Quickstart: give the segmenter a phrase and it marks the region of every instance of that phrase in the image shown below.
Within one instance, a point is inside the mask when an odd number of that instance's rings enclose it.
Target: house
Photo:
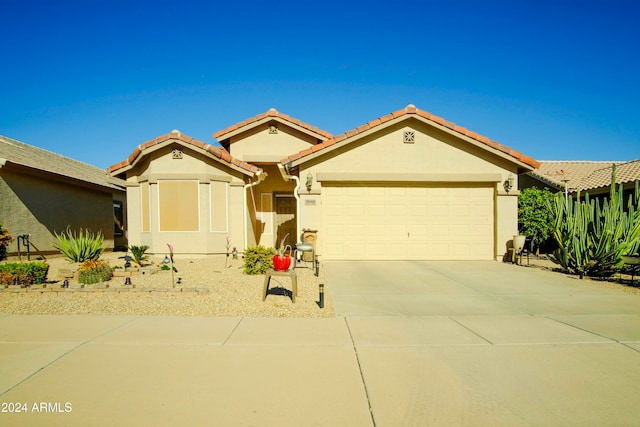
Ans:
[[[608,197],[610,192],[613,165],[616,165],[616,184],[623,186],[625,204],[629,195],[634,194],[635,182],[640,180],[640,159],[631,161],[540,161],[539,169],[524,174],[520,180],[520,189],[531,187],[547,188],[554,192],[564,192],[573,197],[583,196],[588,193],[592,197]]]
[[[517,179],[520,174],[531,171],[539,165],[535,160],[465,128],[410,105],[403,109],[377,119],[335,137],[324,131],[273,109],[214,133],[221,147],[210,145],[174,131],[138,146],[126,160],[107,169],[111,175],[125,180],[127,189],[129,236],[131,243],[148,245],[153,253],[166,253],[166,244],[171,243],[177,252],[201,255],[226,252],[226,237],[240,250],[252,245],[279,246],[281,242],[292,245],[301,240],[304,229],[317,230],[316,250],[323,260],[379,260],[399,259],[486,260],[501,257],[517,229]]]
[[[520,177],[519,186],[521,190],[529,187],[546,188],[553,192],[565,192],[572,193],[578,191],[581,187],[581,182],[587,178],[596,171],[605,168],[610,168],[612,164],[620,164],[620,161],[557,161],[539,161],[540,165],[538,169],[525,173]],[[609,185],[610,183],[610,173],[609,175]]]
[[[126,209],[124,181],[109,176],[101,169],[24,143],[4,136],[0,136],[0,219],[13,237],[28,236],[31,253],[47,254],[60,252],[54,247],[56,240],[54,233],[61,233],[69,227],[75,231],[81,228],[104,233],[104,247],[113,249],[126,245],[125,227]],[[18,244],[15,240],[8,249],[8,255],[17,254]],[[23,246],[27,240],[20,239]]]

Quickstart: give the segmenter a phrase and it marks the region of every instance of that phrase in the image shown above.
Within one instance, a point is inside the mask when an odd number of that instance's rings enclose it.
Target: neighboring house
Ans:
[[[101,169],[0,135],[0,220],[13,236],[29,235],[31,253],[43,254],[58,253],[54,246],[56,240],[54,232],[61,233],[69,227],[75,231],[81,228],[103,233],[105,238],[104,247],[112,249],[126,245],[125,227],[126,209],[124,182],[116,178],[110,177]],[[15,240],[8,249],[9,255],[16,254],[18,247]]]
[[[253,245],[279,246],[280,241],[293,245],[300,240],[304,228],[317,230],[317,251],[323,260],[429,259],[438,260],[486,260],[501,257],[517,229],[517,179],[520,174],[532,171],[539,165],[535,160],[475,133],[410,105],[403,109],[372,121],[337,137],[273,109],[215,133],[222,148],[187,137],[176,131],[142,144],[124,161],[107,169],[112,176],[125,179],[127,188],[129,239],[132,244],[149,244],[151,253],[166,253],[166,243],[172,244],[177,253],[202,255],[227,252],[226,237],[240,250]]]
[[[540,165],[538,169],[527,173],[520,177],[519,188],[521,189],[532,187],[543,188],[547,188],[553,192],[565,191],[565,187],[568,193],[572,193],[580,189],[582,181],[598,170],[605,168],[610,168],[612,164],[620,164],[620,161],[539,161]]]
[[[640,159],[626,162],[615,161],[540,161],[540,169],[524,174],[520,180],[520,189],[531,187],[548,188],[554,192],[565,192],[573,197],[583,196],[587,193],[592,197],[604,197],[609,195],[610,191],[613,165],[616,164],[616,184],[624,186],[625,204],[628,196],[634,192],[635,182],[640,180]]]

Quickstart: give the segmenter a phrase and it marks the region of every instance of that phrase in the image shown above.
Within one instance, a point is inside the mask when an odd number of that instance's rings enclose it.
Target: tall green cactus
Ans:
[[[624,210],[622,185],[616,192],[616,169],[614,164],[612,174],[612,181],[609,199],[605,198],[601,206],[599,199],[591,200],[587,194],[584,200],[580,200],[580,193],[576,200],[570,199],[566,201],[562,194],[557,194],[552,208],[555,213],[554,235],[559,247],[548,257],[554,262],[560,265],[566,270],[574,274],[593,276],[610,276],[622,266],[621,256],[637,252],[640,241],[640,212],[637,207],[640,194],[637,181],[635,194],[629,198],[627,211]]]

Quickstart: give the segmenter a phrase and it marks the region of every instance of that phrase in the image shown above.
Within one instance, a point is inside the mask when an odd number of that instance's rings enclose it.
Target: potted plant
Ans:
[[[288,236],[288,234],[282,239],[279,249],[278,247],[278,252],[273,258],[273,263],[275,271],[288,271],[291,264],[291,255],[290,257],[291,247],[288,245],[283,244]],[[285,253],[288,249],[289,253]]]

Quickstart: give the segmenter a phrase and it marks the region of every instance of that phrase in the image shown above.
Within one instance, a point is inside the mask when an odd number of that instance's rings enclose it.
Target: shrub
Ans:
[[[94,284],[110,280],[112,277],[112,269],[104,260],[87,260],[78,268],[78,282],[85,284]]]
[[[42,283],[46,281],[49,265],[44,262],[15,262],[13,263],[8,263],[0,264],[0,283],[6,285],[13,285],[16,278],[18,279],[19,283],[28,285],[36,283]]]
[[[527,236],[531,241],[534,247],[539,248],[545,241],[553,235],[554,212],[551,206],[554,200],[554,195],[546,188],[542,190],[534,187],[523,189],[518,198],[518,228],[520,233]]]
[[[66,231],[59,234],[55,232],[54,233],[58,241],[54,247],[61,251],[65,258],[72,262],[83,262],[87,260],[97,260],[104,251],[102,247],[104,237],[101,232],[95,234],[87,230],[80,229],[78,232],[72,232],[69,226]]]
[[[276,253],[275,248],[267,248],[261,245],[253,247],[247,248],[245,252],[244,265],[244,273],[252,275],[263,274],[269,269],[273,267],[273,257]]]
[[[149,246],[145,245],[137,246],[134,245],[126,247],[131,251],[135,262],[140,266],[142,266],[144,261],[148,260],[148,256],[144,253],[149,249]]]
[[[14,237],[10,235],[7,229],[3,227],[2,222],[0,222],[0,261],[6,259],[7,248],[14,239]]]

